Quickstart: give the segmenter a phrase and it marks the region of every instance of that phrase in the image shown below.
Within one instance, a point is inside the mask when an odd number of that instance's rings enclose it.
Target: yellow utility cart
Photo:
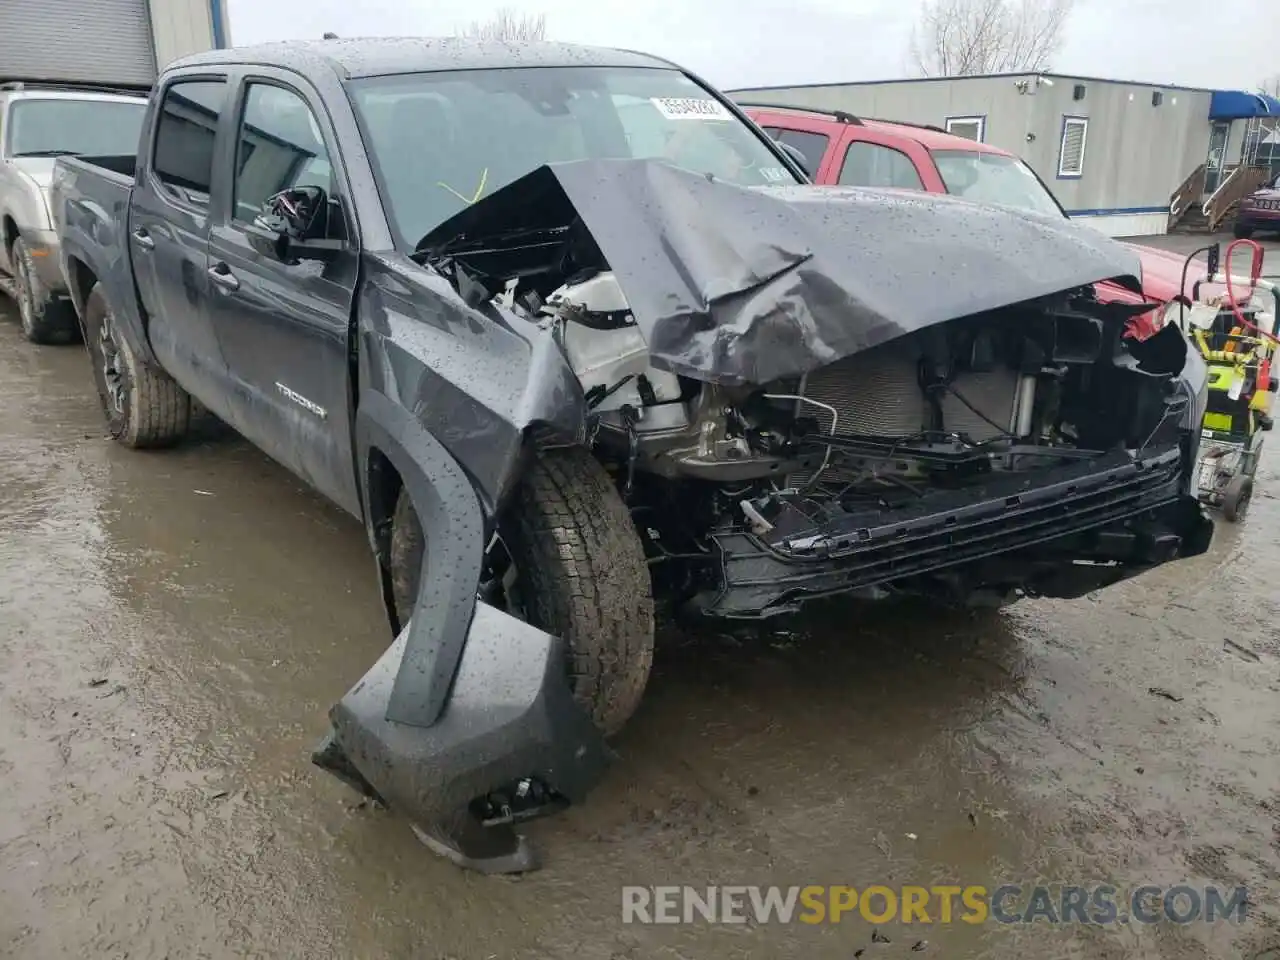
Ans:
[[[1265,433],[1272,427],[1272,407],[1278,384],[1275,364],[1277,315],[1280,311],[1280,285],[1261,277],[1261,256],[1256,254],[1250,278],[1217,273],[1217,257],[1211,252],[1209,274],[1195,284],[1191,298],[1170,303],[1166,316],[1180,324],[1208,365],[1208,394],[1197,468],[1198,495],[1202,502],[1220,511],[1229,522],[1243,520],[1250,502]],[[1225,292],[1204,296],[1206,288],[1225,286]]]

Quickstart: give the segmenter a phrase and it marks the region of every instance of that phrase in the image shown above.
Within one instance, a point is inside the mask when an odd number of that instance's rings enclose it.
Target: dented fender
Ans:
[[[586,406],[581,387],[551,332],[490,304],[469,306],[442,275],[399,254],[365,255],[366,276],[358,304],[358,381],[362,392],[380,394],[405,411],[455,460],[475,485],[487,515],[496,513],[518,478],[526,443],[533,433],[541,443],[580,444],[586,437]]]
[[[585,400],[563,353],[547,331],[488,305],[472,308],[435,271],[395,254],[367,256],[367,276],[358,306],[359,366],[354,435],[366,527],[375,555],[394,504],[378,502],[380,487],[372,473],[378,453],[389,461],[408,492],[425,534],[426,552],[416,608],[432,614],[416,618],[406,631],[403,664],[388,699],[388,717],[396,722],[425,727],[437,721],[445,706],[475,608],[486,543],[502,505],[519,478],[529,442],[577,443],[585,438]]]

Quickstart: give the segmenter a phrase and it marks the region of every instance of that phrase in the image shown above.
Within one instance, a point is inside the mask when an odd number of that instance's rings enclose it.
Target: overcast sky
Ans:
[[[913,0],[604,0],[544,0],[523,4],[469,0],[228,0],[234,44],[319,36],[329,30],[343,36],[446,35],[501,8],[546,13],[549,39],[638,49],[674,60],[721,87],[884,79],[906,75],[908,42],[916,8]],[[1280,1],[1260,0],[1077,0],[1063,48],[1053,68],[1056,72],[1217,88],[1253,88],[1267,76],[1280,72],[1274,49],[1280,36]]]

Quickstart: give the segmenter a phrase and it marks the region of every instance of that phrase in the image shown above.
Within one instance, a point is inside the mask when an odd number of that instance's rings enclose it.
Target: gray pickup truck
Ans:
[[[639,704],[653,658],[655,599],[698,617],[763,618],[821,596],[926,596],[953,603],[1000,604],[1024,595],[1077,596],[1207,548],[1213,527],[1188,489],[1205,399],[1205,369],[1176,327],[1139,342],[1125,338],[1127,320],[1150,306],[1098,303],[1091,285],[1105,279],[1139,290],[1134,254],[1084,227],[948,197],[808,185],[794,162],[722,95],[673,64],[633,53],[572,47],[413,40],[290,43],[201,54],[169,66],[153,92],[137,156],[58,160],[52,192],[63,263],[112,435],[133,448],[175,444],[187,428],[193,398],[365,524],[395,641],[334,708],[315,762],[407,814],[425,843],[460,864],[488,871],[529,869],[533,858],[514,825],[584,798],[612,755],[607,742]]]

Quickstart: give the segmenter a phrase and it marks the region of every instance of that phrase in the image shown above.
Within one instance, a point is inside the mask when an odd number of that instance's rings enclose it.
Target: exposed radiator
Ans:
[[[805,397],[833,407],[838,413],[837,434],[892,437],[912,436],[927,428],[930,422],[930,407],[918,380],[919,352],[901,342],[888,344],[844,359],[809,374],[802,391]],[[945,430],[963,433],[977,443],[994,437],[1010,427],[1016,401],[1018,377],[1014,371],[1004,368],[982,372],[960,372],[952,384],[980,412],[1000,427],[999,431],[949,392],[940,399]],[[815,418],[824,432],[831,432],[831,414],[811,404],[803,404],[802,415]],[[790,479],[791,484],[803,484],[809,474],[794,474]]]
[[[962,373],[954,379],[954,387],[965,399],[990,420],[999,425],[999,429],[973,412],[950,392],[941,399],[941,404],[945,429],[966,435],[971,439],[978,442],[994,438],[1008,431],[1012,423],[1018,386],[1018,375],[1007,367],[990,371]]]
[[[803,387],[803,396],[836,408],[838,415],[837,433],[875,436],[908,436],[918,433],[928,423],[929,409],[927,400],[918,385],[918,353],[908,347],[887,344],[833,363],[810,373]],[[806,404],[802,415],[817,417],[823,432],[831,432],[831,414],[813,405]]]

